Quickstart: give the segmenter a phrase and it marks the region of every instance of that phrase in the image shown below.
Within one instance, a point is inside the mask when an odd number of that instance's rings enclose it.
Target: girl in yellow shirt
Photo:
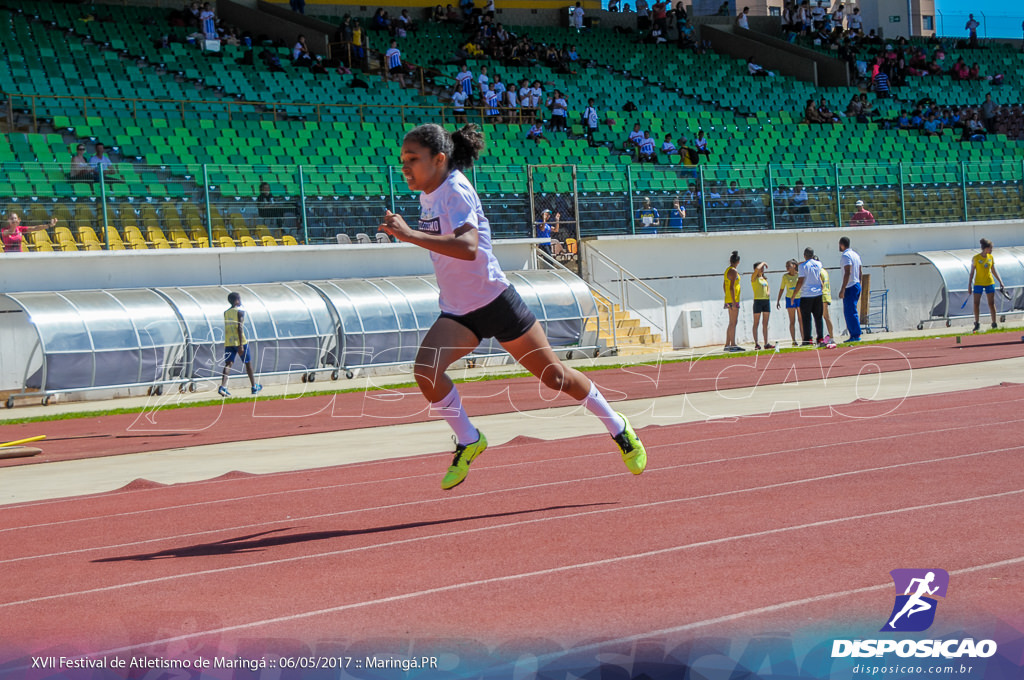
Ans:
[[[751,285],[754,293],[753,314],[753,333],[755,344],[755,350],[763,349],[758,342],[758,326],[761,325],[763,332],[762,334],[765,342],[764,349],[774,349],[774,345],[768,342],[768,328],[770,312],[770,290],[768,281],[765,275],[768,263],[762,261],[755,263],[751,279]]]
[[[802,318],[798,313],[800,300],[795,289],[799,278],[798,273],[798,264],[795,259],[791,259],[786,262],[787,273],[782,278],[776,305],[777,309],[781,307],[781,300],[785,294],[786,306],[789,316],[791,337],[795,347],[798,343],[796,333],[797,324],[799,324],[801,338],[803,334]]]
[[[994,329],[998,328],[995,298],[994,281],[999,280],[1000,290],[1005,295],[1005,286],[996,268],[993,255],[993,245],[991,241],[984,238],[980,240],[981,252],[973,257],[968,279],[968,289],[973,291],[974,313],[975,321],[973,331],[977,333],[980,329],[980,302],[982,293],[987,294],[987,300],[992,322],[990,326]]]
[[[737,267],[740,262],[738,251],[732,251],[729,267],[725,271],[723,275],[723,286],[725,301],[724,308],[728,310],[729,319],[728,323],[725,347],[725,351],[730,352],[745,351],[742,347],[737,346],[735,338],[739,309],[740,291],[741,287]]]

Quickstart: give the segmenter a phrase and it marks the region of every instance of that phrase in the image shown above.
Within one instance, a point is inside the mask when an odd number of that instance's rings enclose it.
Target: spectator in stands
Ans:
[[[572,12],[570,16],[570,27],[575,29],[578,32],[582,31],[584,27],[584,11],[579,1],[577,1],[572,9]]]
[[[547,100],[546,105],[551,111],[550,127],[552,131],[564,131],[568,130],[566,117],[568,109],[568,102],[559,90],[555,90],[552,96]]]
[[[584,112],[582,117],[585,129],[586,136],[589,146],[593,147],[597,145],[595,138],[599,123],[599,115],[595,107],[595,100],[591,97],[588,101],[588,105]]]
[[[858,94],[852,95],[845,111],[845,116],[848,118],[852,118],[862,123],[867,122],[867,118],[862,115],[863,107]]]
[[[846,7],[842,4],[838,4],[830,17],[833,28],[841,34],[843,32],[846,16],[844,9]]]
[[[818,108],[816,107],[813,99],[808,99],[805,104],[804,121],[809,124],[818,124],[822,123],[818,114]]]
[[[963,131],[961,141],[986,141],[988,131],[979,119],[978,113],[970,113],[963,127]]]
[[[671,156],[680,154],[680,151],[672,141],[671,133],[666,133],[661,149],[661,152],[667,156],[671,161]]]
[[[820,29],[824,23],[827,13],[827,9],[822,4],[822,0],[817,0],[816,4],[811,9],[812,29],[816,31]]]
[[[688,21],[688,16],[683,1],[679,0],[676,4],[672,13],[677,31],[681,31]]]
[[[542,121],[537,118],[531,126],[526,136],[526,139],[531,140],[538,144],[541,142],[549,143],[547,139],[544,136],[544,131]]]
[[[416,32],[417,27],[410,17],[407,9],[403,9],[400,15],[395,21],[395,36],[399,38],[405,38],[409,32]]]
[[[391,39],[389,48],[384,55],[387,68],[387,73],[395,78],[402,88],[406,88],[406,82],[405,78],[409,72],[409,68],[402,63],[401,53],[397,46],[397,40]]]
[[[505,107],[506,118],[507,122],[511,122],[520,123],[522,117],[520,113],[518,95],[517,91],[514,85],[506,89],[503,99],[503,103]]]
[[[872,87],[876,93],[876,97],[880,99],[889,98],[890,96],[890,89],[888,75],[880,69],[873,78]]]
[[[988,130],[993,130],[994,128],[995,117],[998,107],[992,99],[991,92],[985,95],[985,99],[981,106],[981,116],[984,127]]]
[[[552,246],[553,240],[552,235],[558,232],[560,227],[560,214],[554,215],[554,226],[550,222],[550,218],[553,212],[549,209],[543,209],[540,220],[535,224],[536,238],[547,240],[537,245],[539,248],[549,255],[552,255]]]
[[[710,161],[711,153],[708,145],[708,141],[703,130],[704,129],[699,129],[694,142],[695,150],[698,156],[703,155]]]
[[[678,196],[674,198],[671,212],[670,212],[668,225],[671,230],[680,231],[684,229],[684,227],[686,216],[686,208],[681,204],[681,200]]]
[[[668,24],[668,13],[670,6],[670,0],[659,0],[651,7],[651,13],[653,26],[658,29],[663,36],[667,34]]]
[[[964,80],[968,79],[969,73],[969,69],[961,56],[953,66],[950,71],[950,76],[955,80]]]
[[[76,145],[76,154],[72,157],[69,175],[69,180],[73,182],[78,181],[83,181],[92,182],[97,178],[94,170],[85,157],[86,146],[81,143]]]
[[[313,60],[313,56],[309,50],[307,45],[305,36],[300,34],[295,45],[292,48],[293,63],[297,66],[308,66],[312,64]]]
[[[267,226],[272,229],[280,229],[283,218],[283,210],[277,199],[272,195],[270,184],[266,182],[261,182],[259,186],[259,193],[256,198],[257,210],[260,220]]]
[[[639,148],[638,161],[642,163],[645,162],[655,164],[658,162],[655,146],[655,140],[651,137],[647,131],[644,131],[643,136],[640,141]]]
[[[861,16],[859,7],[855,7],[852,12],[847,18],[847,22],[846,27],[849,34],[857,34],[862,30],[863,24],[863,17]]]
[[[744,7],[741,12],[737,16],[735,22],[736,27],[745,30],[749,30],[749,24],[748,17],[749,7]]]
[[[651,201],[649,197],[644,197],[642,205],[637,211],[636,220],[641,224],[641,232],[646,234],[657,233],[657,228],[660,224],[660,216],[658,210],[652,206]]]
[[[635,156],[639,149],[640,143],[644,136],[640,123],[635,123],[632,131],[629,135],[627,140],[624,144],[624,150],[630,151]]]
[[[825,98],[823,97],[819,100],[818,112],[819,120],[823,123],[827,123],[832,124],[840,122],[839,117],[831,111]]]
[[[774,188],[771,198],[775,213],[775,218],[777,222],[786,222],[791,220],[789,210],[791,193],[786,185],[780,184]]]
[[[483,92],[483,97],[486,108],[485,111],[486,116],[493,121],[497,120],[500,114],[499,105],[499,99],[497,93],[488,85],[484,85],[485,89]]]
[[[730,16],[730,8],[728,0],[725,0],[719,8],[716,15],[726,17]]]
[[[105,151],[104,143],[98,142],[95,145],[95,154],[88,160],[93,169],[94,176],[98,181],[102,175],[105,182],[115,182],[120,181],[119,175],[113,165],[112,161]]]
[[[649,5],[647,0],[636,0],[637,28],[638,31],[645,31],[650,28]]]
[[[756,77],[775,77],[774,73],[765,69],[756,63],[753,56],[747,57],[747,67],[749,75]]]
[[[863,200],[857,200],[856,203],[857,210],[852,216],[850,220],[850,227],[871,226],[877,224],[874,215],[866,209],[865,204]]]
[[[451,97],[455,118],[458,123],[465,124],[467,119],[466,115],[465,106],[467,100],[467,96],[461,87],[456,86],[453,91]]]
[[[207,40],[218,40],[218,34],[216,24],[216,17],[209,3],[205,3],[199,16],[200,24],[200,30],[204,35]]]
[[[610,0],[607,11],[612,12],[619,12],[619,0]]]
[[[456,80],[458,85],[466,96],[467,100],[471,98],[473,94],[473,75],[466,64],[462,64],[459,72],[456,76]]]
[[[809,221],[810,213],[809,202],[809,198],[802,181],[799,180],[795,183],[793,191],[789,199],[789,213],[794,216],[794,220]]]
[[[436,5],[431,14],[429,20],[433,23],[443,23],[446,19],[446,14],[444,8],[440,5]]]
[[[3,248],[5,253],[20,252],[23,241],[23,234],[46,229],[55,226],[57,222],[57,218],[52,218],[48,224],[42,224],[33,226],[21,224],[20,215],[16,212],[10,212],[8,215],[8,220],[2,231],[2,236]]]
[[[459,13],[457,9],[450,4],[446,4],[446,17],[445,21],[450,24],[455,24],[457,25],[462,23],[461,15]]]
[[[922,127],[922,134],[925,136],[940,136],[942,129],[941,123],[936,118],[935,113],[929,113]]]
[[[981,24],[975,19],[973,14],[969,14],[968,22],[965,24],[965,28],[969,33],[969,47],[973,49],[978,47],[977,29]]]

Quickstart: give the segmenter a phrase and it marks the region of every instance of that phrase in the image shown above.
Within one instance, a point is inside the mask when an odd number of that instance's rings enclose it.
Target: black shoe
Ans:
[[[997,323],[992,323],[991,326],[992,329],[998,329],[998,327]]]
[[[978,332],[980,329],[980,325],[979,321],[974,323],[973,332]]]

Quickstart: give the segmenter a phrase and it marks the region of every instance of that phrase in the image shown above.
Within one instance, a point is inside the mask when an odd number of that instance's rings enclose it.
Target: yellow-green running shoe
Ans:
[[[441,486],[443,490],[449,490],[462,483],[468,474],[470,463],[486,449],[487,441],[483,433],[478,430],[479,440],[467,445],[457,444],[453,461],[444,477]]]
[[[628,469],[635,475],[641,474],[645,469],[647,462],[647,455],[644,447],[624,414],[618,413],[625,423],[625,428],[623,432],[613,438],[620,449],[623,461]]]

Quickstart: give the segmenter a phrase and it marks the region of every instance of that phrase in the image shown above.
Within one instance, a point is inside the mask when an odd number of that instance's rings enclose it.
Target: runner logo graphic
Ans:
[[[933,596],[945,597],[949,582],[949,574],[943,569],[897,569],[890,572],[896,591],[895,604],[887,622],[881,631],[919,632],[927,630],[933,623],[936,611],[937,601]]]

